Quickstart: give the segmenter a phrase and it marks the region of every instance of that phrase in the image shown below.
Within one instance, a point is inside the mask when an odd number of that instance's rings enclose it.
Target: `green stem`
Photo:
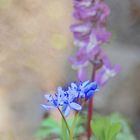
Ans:
[[[72,125],[70,129],[71,135],[70,140],[73,140],[74,134],[74,130],[76,123],[79,113],[77,112],[76,112],[74,117],[74,121],[73,119]]]
[[[71,132],[67,122],[65,117],[61,111],[59,107],[58,109],[63,119],[68,131],[69,135],[70,136],[71,136]]]

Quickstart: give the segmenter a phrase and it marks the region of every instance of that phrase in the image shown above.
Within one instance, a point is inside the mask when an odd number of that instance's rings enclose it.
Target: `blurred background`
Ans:
[[[0,0],[0,113],[0,135],[2,140],[7,140],[11,138],[15,140],[32,140],[32,136],[36,132],[43,117],[44,111],[39,105],[45,101],[43,95],[47,92],[51,92],[55,90],[57,85],[63,85],[68,82],[76,80],[75,76],[76,72],[71,67],[68,61],[69,56],[74,54],[74,47],[72,41],[72,34],[69,29],[70,24],[74,22],[72,15],[72,0]],[[112,112],[121,112],[130,119],[133,125],[133,129],[139,140],[140,138],[140,0],[122,0],[124,1],[116,0],[115,1],[109,0],[105,0],[110,6],[112,11],[108,23],[108,27],[113,35],[110,43],[105,46],[103,46],[113,63],[117,63],[121,65],[122,69],[121,73],[112,79],[108,83],[95,98],[95,109],[99,112],[105,114]]]

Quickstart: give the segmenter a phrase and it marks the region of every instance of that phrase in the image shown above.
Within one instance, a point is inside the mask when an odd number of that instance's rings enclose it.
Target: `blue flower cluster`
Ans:
[[[87,100],[94,95],[95,92],[99,90],[96,82],[92,82],[86,81],[85,82],[81,82],[77,84],[78,83],[71,83],[67,90],[63,90],[62,87],[58,87],[57,90],[56,94],[52,95],[49,94],[45,95],[46,100],[47,98],[47,103],[44,105],[42,105],[45,109],[49,111],[50,110],[57,108],[61,109],[65,116],[67,116],[69,115],[71,110],[80,111],[82,109],[81,102],[81,101],[85,100],[85,101]]]

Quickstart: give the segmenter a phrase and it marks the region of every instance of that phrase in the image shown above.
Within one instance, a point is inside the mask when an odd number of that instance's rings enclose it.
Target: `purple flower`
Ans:
[[[74,0],[74,3],[75,7],[89,7],[93,4],[93,0]]]
[[[95,7],[95,8],[97,12],[96,16],[97,24],[101,24],[106,22],[106,18],[110,15],[110,9],[108,5],[104,2],[102,2],[104,1],[100,2],[100,0],[96,2]]]
[[[81,23],[72,25],[70,28],[73,33],[82,33],[80,34],[84,35],[88,33],[92,30],[92,25],[93,27],[92,23],[88,22],[84,22],[86,23]]]
[[[116,74],[120,72],[120,66],[118,65],[113,66],[115,67],[107,67],[103,66],[102,68],[97,71],[95,79],[99,86],[104,86],[110,78],[115,76]]]
[[[76,69],[82,68],[88,65],[88,57],[87,53],[86,48],[81,48],[77,53],[75,56],[76,57],[71,57],[70,60],[71,63],[73,68]]]
[[[84,7],[78,7],[75,9],[74,16],[75,18],[79,20],[89,21],[97,19],[96,18],[96,13],[97,15],[95,8],[93,7],[84,8],[86,7],[82,8]]]
[[[90,61],[92,65],[93,65],[97,72],[95,77],[99,84],[99,85],[103,85],[107,82],[109,78],[115,76],[119,71],[119,67],[113,67],[109,59],[103,50],[100,46],[105,43],[109,42],[110,36],[111,38],[111,33],[106,30],[106,20],[110,13],[110,9],[108,5],[104,2],[100,0],[73,0],[74,4],[74,18],[80,22],[75,24],[70,27],[72,32],[73,32],[74,38],[74,45],[79,48],[75,56],[69,60],[71,63],[73,68],[77,70],[78,79],[82,81],[86,80],[87,79],[86,68],[88,65]]]
[[[98,29],[93,29],[91,35],[91,36],[95,36],[97,41],[98,41],[99,45],[100,44],[108,42],[111,36],[111,33],[105,30],[107,29],[103,28],[96,28]]]
[[[75,40],[74,41],[74,45],[78,47],[86,47],[89,41],[89,35],[91,32],[93,27],[91,26],[93,26],[92,23],[88,22],[84,22],[86,23],[75,24],[70,27],[72,32],[73,32]]]
[[[79,67],[77,74],[78,72],[77,76],[78,74],[78,79],[81,81],[86,81],[87,79],[87,72],[86,67],[81,67],[80,69]]]
[[[81,48],[83,47],[87,47],[89,50],[97,45],[108,42],[111,35],[111,33],[107,32],[105,28],[104,26],[103,28],[104,22],[103,22],[109,14],[110,12],[109,8],[104,2],[91,0],[74,0],[74,6],[75,10],[74,14],[77,20],[77,18],[82,21],[81,22],[73,25],[70,28],[74,35],[74,45]],[[92,21],[96,20],[97,27],[95,29],[94,24],[96,24]],[[86,19],[89,18],[90,20]]]
[[[75,37],[74,44],[76,47],[83,48],[87,46],[89,42],[89,34],[82,36],[82,34],[75,34]],[[80,37],[80,35],[81,35],[81,36]]]
[[[70,114],[71,110],[80,111],[82,108],[81,103],[82,99],[88,100],[91,96],[93,96],[96,91],[98,91],[98,87],[96,82],[92,82],[86,81],[78,84],[74,83],[71,83],[67,90],[63,90],[60,86],[57,90],[57,93],[53,95],[48,95],[50,94],[45,95],[45,97],[47,101],[47,103],[42,105],[47,111],[58,108],[63,112],[65,116],[68,116]]]
[[[84,0],[80,1],[74,1],[74,9],[75,7],[74,16],[75,18],[82,21],[90,21],[94,22],[93,21],[99,24],[105,23],[106,18],[108,17],[110,13],[110,9],[107,4],[99,0],[98,1],[94,0],[96,1],[92,0]]]

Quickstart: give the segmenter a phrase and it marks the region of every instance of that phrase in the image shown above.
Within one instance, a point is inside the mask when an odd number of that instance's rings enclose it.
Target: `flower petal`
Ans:
[[[96,90],[89,90],[91,91],[87,92],[86,98],[89,98],[94,95],[95,91]]]
[[[71,109],[68,105],[63,112],[65,117],[69,116]]]
[[[45,97],[48,101],[52,101],[53,100],[52,95],[48,94],[44,95]]]
[[[82,86],[87,86],[85,85],[89,84],[89,80],[84,82],[83,81]]]
[[[87,78],[87,74],[86,67],[80,67],[82,68],[78,69],[78,79],[81,81],[85,81]]]
[[[93,83],[90,83],[86,86],[84,92],[85,90],[85,93],[89,92],[91,90],[96,90],[97,88],[97,83],[95,82],[91,82]]]
[[[76,83],[71,83],[71,88],[76,89],[77,89],[77,87]]]
[[[75,110],[80,111],[82,109],[81,105],[78,104],[74,102],[72,102],[71,104],[70,102],[70,107]]]
[[[55,107],[50,105],[42,105],[42,107],[46,109],[48,111],[54,109],[55,109]]]

